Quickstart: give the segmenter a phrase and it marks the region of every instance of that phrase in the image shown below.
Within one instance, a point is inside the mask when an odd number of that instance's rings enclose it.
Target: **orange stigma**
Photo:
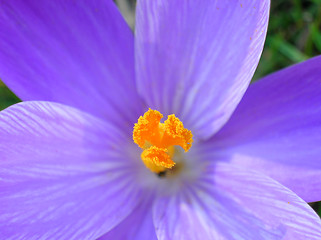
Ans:
[[[133,138],[134,142],[143,150],[141,158],[146,167],[152,171],[152,172],[159,173],[171,168],[176,164],[172,159],[174,152],[174,146],[180,146],[187,152],[192,145],[193,140],[193,136],[190,130],[184,128],[183,123],[173,114],[168,116],[167,120],[162,123],[160,121],[164,116],[156,110],[149,109],[143,116],[139,117],[138,122],[134,125]]]

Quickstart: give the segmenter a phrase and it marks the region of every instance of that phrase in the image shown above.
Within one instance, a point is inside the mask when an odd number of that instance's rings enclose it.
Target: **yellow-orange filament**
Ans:
[[[168,119],[163,123],[159,122],[164,116],[156,110],[149,109],[144,115],[140,117],[134,127],[133,136],[134,141],[143,151],[141,155],[142,160],[147,168],[149,168],[152,172],[159,173],[168,169],[172,168],[176,163],[171,159],[174,153],[174,146],[179,146],[183,148],[185,152],[189,150],[193,141],[193,136],[190,130],[185,129],[183,123],[173,114],[168,116]]]

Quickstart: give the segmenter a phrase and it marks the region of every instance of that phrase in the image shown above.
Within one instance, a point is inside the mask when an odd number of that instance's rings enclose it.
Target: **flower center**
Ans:
[[[172,169],[176,163],[172,160],[175,153],[175,146],[179,146],[183,148],[186,153],[192,145],[193,140],[191,131],[185,128],[182,122],[173,114],[168,116],[167,120],[162,123],[160,121],[164,116],[156,110],[149,109],[143,116],[139,117],[138,122],[135,124],[133,132],[133,140],[143,151],[141,155],[141,158],[146,167],[152,171],[158,174],[165,172],[168,169]]]

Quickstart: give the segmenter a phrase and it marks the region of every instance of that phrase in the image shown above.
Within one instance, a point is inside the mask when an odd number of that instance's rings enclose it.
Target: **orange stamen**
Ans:
[[[159,173],[171,168],[175,165],[171,158],[174,153],[173,146],[179,146],[183,148],[185,152],[189,150],[193,141],[191,131],[184,128],[183,123],[173,114],[168,116],[168,119],[163,123],[160,122],[163,116],[161,113],[156,110],[149,109],[144,115],[140,117],[134,127],[133,136],[133,140],[138,146],[144,150],[141,155],[142,160],[146,166],[148,168],[153,172]]]

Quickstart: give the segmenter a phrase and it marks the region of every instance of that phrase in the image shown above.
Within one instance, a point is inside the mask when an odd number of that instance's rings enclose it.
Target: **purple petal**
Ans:
[[[268,22],[269,0],[251,1],[209,1],[199,0],[189,1],[183,4],[177,1],[167,0],[143,0],[138,2],[137,8],[136,37],[135,47],[138,90],[151,108],[157,109],[166,115],[175,113],[193,133],[202,138],[208,138],[219,129],[228,119],[243,95],[252,77],[262,51]]]
[[[321,200],[321,150],[320,146],[321,140],[321,57],[317,57],[303,63],[291,67],[266,77],[251,86],[231,119],[218,135],[212,139],[208,146],[208,150],[219,159],[224,159],[238,165],[254,169],[272,177],[293,191],[308,202]]]
[[[112,1],[108,0],[43,1],[17,0],[15,1],[1,1],[0,16],[0,78],[23,100],[42,100],[60,102],[86,111],[103,118],[107,118],[117,124],[122,120],[132,123],[136,121],[141,107],[136,92],[134,75],[134,43],[133,34],[123,19]]]
[[[152,218],[152,212],[151,199],[144,195],[144,201],[142,201],[136,209],[123,221],[113,229],[105,235],[98,240],[157,240],[155,229]]]
[[[182,191],[173,197],[163,197],[157,200],[153,208],[154,220],[157,235],[160,240],[171,239],[281,239],[307,239],[316,240],[321,238],[321,221],[314,211],[301,199],[292,192],[275,181],[258,173],[253,172],[241,169],[225,164],[216,164],[215,167],[209,167],[202,177],[195,185]]]
[[[67,106],[46,102],[24,102],[0,112],[0,239],[94,239],[104,234],[125,218],[135,207],[139,199],[138,192],[133,173],[133,169],[126,153],[126,138],[115,128],[96,118]]]

